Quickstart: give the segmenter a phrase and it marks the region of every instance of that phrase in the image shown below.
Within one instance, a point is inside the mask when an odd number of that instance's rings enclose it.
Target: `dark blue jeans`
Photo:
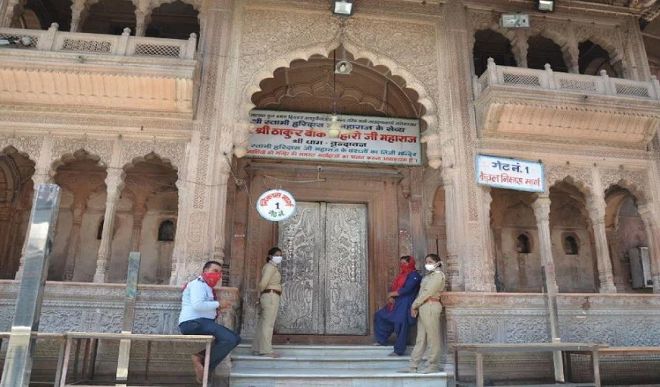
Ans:
[[[210,370],[213,370],[241,341],[241,337],[237,334],[225,327],[216,323],[213,319],[200,318],[193,320],[185,321],[178,325],[182,334],[187,335],[214,335],[215,341],[211,348],[210,361]],[[204,356],[204,350],[199,355]]]

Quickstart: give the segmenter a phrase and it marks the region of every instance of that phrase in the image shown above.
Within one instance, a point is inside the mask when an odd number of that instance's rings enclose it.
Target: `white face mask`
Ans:
[[[425,269],[428,271],[432,271],[436,269],[437,268],[437,264],[427,264],[429,263],[425,264]]]
[[[282,261],[282,256],[272,256],[271,261],[272,262],[277,265],[279,265]]]

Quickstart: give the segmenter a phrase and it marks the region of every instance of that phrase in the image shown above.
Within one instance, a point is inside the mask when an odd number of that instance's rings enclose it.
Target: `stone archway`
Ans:
[[[340,48],[344,49],[348,57],[356,58],[357,63],[363,63],[381,69],[399,81],[400,87],[412,90],[417,94],[416,102],[423,106],[423,112],[419,118],[422,125],[426,129],[422,134],[422,142],[428,142],[437,139],[438,129],[438,111],[432,97],[422,83],[411,73],[394,60],[380,54],[372,52],[349,40],[339,43],[337,38],[327,44],[307,47],[290,52],[285,56],[273,60],[249,77],[249,81],[243,86],[241,95],[245,97],[240,100],[237,111],[238,128],[234,133],[233,145],[235,154],[239,157],[243,156],[252,128],[247,121],[250,111],[256,106],[251,97],[260,92],[262,81],[271,78],[279,68],[289,68],[292,64],[302,61],[308,62],[320,58],[331,58],[334,51]],[[441,156],[439,148],[426,152],[430,167],[437,168],[441,165]]]
[[[595,243],[593,236],[592,227],[587,209],[588,192],[581,190],[579,186],[573,183],[571,179],[567,178],[552,185],[549,189],[551,203],[550,210],[550,225],[554,260],[557,276],[557,283],[561,292],[597,292],[599,288],[598,278],[599,274]],[[578,249],[574,251],[568,248],[572,239],[577,245]]]
[[[34,172],[35,163],[26,156],[10,146],[0,152],[0,279],[14,278],[19,266],[21,252],[28,226],[33,190],[31,178]]]
[[[106,168],[102,164],[99,157],[82,150],[66,154],[52,164],[53,181],[62,188],[62,194],[49,270],[49,280],[56,280],[91,281],[96,265],[96,253],[98,249],[96,234],[98,222],[102,216],[103,202],[98,205],[99,199],[94,199],[103,195],[105,191]]]
[[[173,165],[152,152],[144,156],[135,159],[124,167],[125,175],[125,185],[123,193],[131,197],[132,205],[132,211],[125,215],[127,223],[133,224],[127,240],[123,241],[130,251],[141,251],[141,266],[148,269],[140,271],[140,282],[161,284],[169,282],[172,266],[172,256],[174,244],[174,228],[178,215],[178,190],[176,184],[178,179],[177,170]],[[171,224],[171,230],[162,230],[163,226]]]
[[[649,248],[649,242],[646,228],[638,209],[638,199],[631,191],[619,185],[612,185],[605,192],[606,209],[605,216],[605,224],[607,235],[607,240],[612,260],[613,276],[617,290],[625,292],[644,291],[644,287],[633,286],[631,260],[631,250],[643,247]]]

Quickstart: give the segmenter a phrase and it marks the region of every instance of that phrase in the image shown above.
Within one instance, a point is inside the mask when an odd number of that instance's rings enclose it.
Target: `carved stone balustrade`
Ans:
[[[475,105],[480,136],[526,140],[542,140],[622,146],[628,148],[645,149],[655,134],[660,122],[660,83],[654,78],[648,82],[611,78],[604,73],[598,76],[553,72],[547,64],[545,70],[499,66],[489,59],[487,71],[474,81]]]
[[[193,109],[194,74],[197,63],[195,59],[197,39],[193,33],[188,40],[151,38],[130,36],[130,30],[126,29],[122,35],[110,35],[60,32],[55,23],[48,31],[0,28],[0,38],[11,42],[23,39],[23,43],[0,46],[0,105],[26,104],[31,105],[66,105],[75,106],[79,109],[97,109],[166,112],[191,117]]]

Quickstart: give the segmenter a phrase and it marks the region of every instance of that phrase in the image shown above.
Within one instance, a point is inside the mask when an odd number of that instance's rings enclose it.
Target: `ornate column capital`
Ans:
[[[605,220],[606,210],[606,203],[602,197],[591,198],[587,204],[587,210],[591,221],[593,225],[604,224]]]
[[[422,133],[421,142],[427,144],[426,149],[426,153],[428,161],[429,166],[434,169],[439,169],[442,165],[443,149],[442,140],[440,134],[428,130]]]
[[[549,196],[543,195],[537,198],[532,204],[532,206],[537,222],[549,222],[550,205],[551,203]]]

